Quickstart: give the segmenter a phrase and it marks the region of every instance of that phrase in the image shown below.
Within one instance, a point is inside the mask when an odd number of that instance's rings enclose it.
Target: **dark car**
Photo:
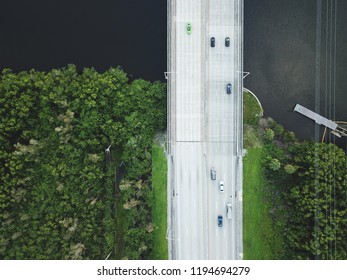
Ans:
[[[210,41],[211,47],[215,47],[215,37],[211,37]]]
[[[230,46],[230,39],[231,38],[227,37],[225,39],[225,46],[228,47]]]
[[[232,91],[232,87],[231,83],[228,83],[226,87],[226,90],[227,94],[231,94]]]
[[[223,218],[220,214],[218,217],[218,227],[222,227],[223,225]]]

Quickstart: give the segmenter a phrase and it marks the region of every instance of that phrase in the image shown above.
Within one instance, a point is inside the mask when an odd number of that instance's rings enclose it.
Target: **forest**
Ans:
[[[331,143],[316,143],[310,140],[300,141],[296,138],[293,132],[286,131],[283,126],[271,120],[263,134],[265,145],[263,156],[263,162],[271,201],[273,206],[270,210],[270,214],[279,227],[284,229],[283,234],[286,252],[284,258],[293,259],[319,259],[323,260],[336,259],[347,259],[347,161],[345,152],[337,146]]]
[[[166,128],[166,85],[160,82],[153,83],[139,79],[131,81],[121,68],[111,68],[102,74],[91,68],[86,68],[80,73],[73,64],[61,69],[54,69],[49,72],[41,72],[33,70],[15,73],[9,69],[2,70],[0,78],[0,259],[106,259],[116,259],[116,250],[119,258],[145,259],[150,257],[152,246],[151,242],[154,229],[152,222],[151,209],[153,201],[151,191],[151,150],[154,134]],[[122,202],[124,224],[117,225],[117,207]],[[118,232],[118,227],[122,227],[122,236]],[[123,246],[118,246],[119,239]]]
[[[157,227],[153,222],[152,159],[152,145],[155,134],[166,130],[166,85],[160,82],[151,83],[142,79],[130,80],[122,68],[112,68],[101,74],[91,67],[79,72],[73,64],[64,68],[43,72],[32,70],[15,73],[9,69],[2,70],[0,79],[0,259],[151,259]],[[261,148],[261,171],[266,178],[261,189],[270,208],[268,213],[281,235],[282,258],[293,259],[347,259],[347,162],[345,152],[333,144],[315,143],[311,141],[299,141],[294,135],[272,120],[261,118],[253,135],[260,133],[262,139],[255,141]],[[251,205],[244,204],[245,209]]]

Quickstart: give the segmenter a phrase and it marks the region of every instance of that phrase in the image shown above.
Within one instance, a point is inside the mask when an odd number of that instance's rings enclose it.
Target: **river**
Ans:
[[[84,67],[93,67],[100,71],[119,65],[133,78],[142,78],[153,81],[160,80],[165,81],[163,72],[166,71],[166,0],[126,0],[105,0],[101,1],[81,0],[42,0],[32,1],[18,0],[12,1],[8,0],[0,2],[0,68],[11,68],[16,72],[33,68],[46,71],[73,63],[80,69]],[[347,70],[347,1],[337,0],[322,1],[321,52],[320,90],[318,95],[316,89],[316,50],[317,6],[318,0],[244,0],[244,70],[252,73],[244,81],[244,85],[257,94],[264,107],[266,116],[271,116],[287,129],[292,130],[301,138],[314,138],[314,123],[292,111],[295,104],[299,103],[313,110],[319,105],[319,113],[331,119],[340,120],[347,120]]]
[[[265,115],[272,117],[286,128],[293,131],[301,138],[314,138],[314,123],[302,116],[292,111],[296,102],[332,120],[347,120],[347,70],[347,1],[322,1],[321,14],[321,35],[318,41],[320,66],[317,71],[320,75],[320,85],[316,86],[316,55],[317,21],[317,6],[318,0],[245,0],[244,33],[244,70],[251,73],[244,81],[244,85],[256,93],[264,107]],[[335,139],[341,147],[347,146],[347,141]],[[330,136],[329,141],[334,142],[335,138]],[[317,87],[320,91],[316,91]]]

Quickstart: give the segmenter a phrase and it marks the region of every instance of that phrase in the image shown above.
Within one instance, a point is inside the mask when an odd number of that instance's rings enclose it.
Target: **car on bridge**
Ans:
[[[224,192],[224,182],[222,181],[220,181],[218,187],[219,185],[219,192]]]
[[[186,30],[187,34],[191,34],[192,30],[192,28],[191,23],[187,23],[186,28]]]
[[[231,83],[228,83],[226,87],[226,90],[227,94],[231,94],[232,91],[232,87]]]
[[[227,37],[225,39],[225,46],[228,47],[230,46],[230,39],[231,38]]]
[[[222,227],[223,225],[223,216],[219,215],[218,216],[218,227]]]
[[[226,206],[227,219],[231,219],[232,217],[232,207],[231,203],[227,203]]]
[[[211,47],[215,47],[215,37],[211,37],[210,41]]]
[[[216,180],[216,171],[214,167],[212,167],[211,170],[211,180]]]

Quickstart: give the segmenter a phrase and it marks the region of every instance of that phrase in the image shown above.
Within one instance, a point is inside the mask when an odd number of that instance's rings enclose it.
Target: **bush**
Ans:
[[[273,128],[274,131],[276,136],[281,137],[282,137],[285,131],[283,126],[279,124],[276,123]]]
[[[293,174],[295,171],[296,173],[296,171],[298,167],[294,166],[290,164],[286,164],[284,168],[287,173],[289,174]]]
[[[279,160],[275,158],[274,158],[270,160],[269,163],[268,167],[272,170],[275,171],[279,170],[281,166],[281,164]]]
[[[267,128],[264,133],[264,139],[269,142],[271,142],[274,138],[275,135],[274,132],[271,128]]]

